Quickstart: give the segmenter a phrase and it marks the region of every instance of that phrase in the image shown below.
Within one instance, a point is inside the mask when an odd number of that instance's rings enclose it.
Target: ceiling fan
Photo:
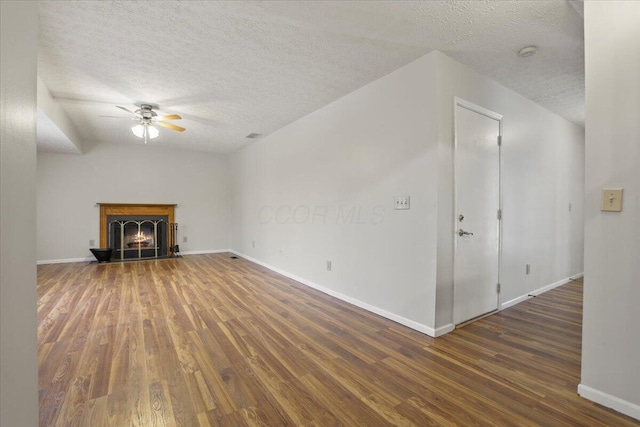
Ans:
[[[180,115],[174,114],[160,116],[153,110],[153,106],[149,104],[140,104],[140,108],[134,111],[133,111],[121,106],[116,106],[116,107],[134,115],[135,117],[130,118],[132,120],[138,121],[138,123],[132,127],[132,132],[138,137],[144,139],[145,145],[149,139],[156,138],[159,134],[158,129],[152,125],[157,125],[180,132],[184,132],[185,128],[165,122],[169,120],[179,120],[183,118]],[[129,118],[117,116],[99,116],[104,117],[125,119]]]

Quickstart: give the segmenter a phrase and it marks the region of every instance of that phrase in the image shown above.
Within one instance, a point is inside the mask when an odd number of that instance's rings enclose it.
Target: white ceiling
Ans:
[[[95,2],[43,1],[40,7],[39,76],[69,116],[84,141],[104,143],[143,143],[130,132],[131,121],[98,117],[102,115],[127,116],[113,105],[131,107],[140,102],[157,103],[161,114],[178,113],[184,118],[174,124],[188,128],[183,134],[160,128],[160,136],[149,143],[160,145],[218,152],[232,152],[251,142],[245,135],[254,132],[266,135],[383,76],[433,50],[439,50],[577,124],[584,122],[584,65],[583,23],[580,13],[581,2],[551,1],[277,1],[273,2],[113,1]],[[515,55],[520,48],[533,44],[540,47],[537,55],[523,59]]]

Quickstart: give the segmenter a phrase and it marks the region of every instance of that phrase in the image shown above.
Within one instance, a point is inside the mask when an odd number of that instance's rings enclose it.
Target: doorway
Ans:
[[[454,292],[454,324],[459,324],[497,310],[499,306],[500,284],[499,286],[501,239],[501,150],[502,116],[486,109],[460,99],[455,98],[455,137],[454,160],[455,199]]]

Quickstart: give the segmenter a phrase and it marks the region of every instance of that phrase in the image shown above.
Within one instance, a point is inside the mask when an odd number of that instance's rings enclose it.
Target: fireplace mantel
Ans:
[[[100,248],[106,248],[108,244],[107,241],[108,237],[107,232],[107,217],[110,215],[158,215],[166,215],[170,224],[175,222],[175,208],[178,204],[154,204],[110,203],[99,203],[100,209]]]

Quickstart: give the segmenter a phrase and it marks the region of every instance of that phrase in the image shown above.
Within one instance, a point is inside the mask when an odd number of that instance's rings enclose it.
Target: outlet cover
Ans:
[[[332,262],[329,260],[327,260],[326,263],[326,267],[327,271],[331,271],[332,267]]]
[[[91,239],[90,241],[89,239],[89,245],[90,247],[94,247],[95,245],[95,240]]]
[[[187,236],[183,236],[183,243],[186,243],[188,241],[188,237]]]
[[[410,196],[397,196],[395,197],[394,208],[396,210],[406,210],[410,209]]]

